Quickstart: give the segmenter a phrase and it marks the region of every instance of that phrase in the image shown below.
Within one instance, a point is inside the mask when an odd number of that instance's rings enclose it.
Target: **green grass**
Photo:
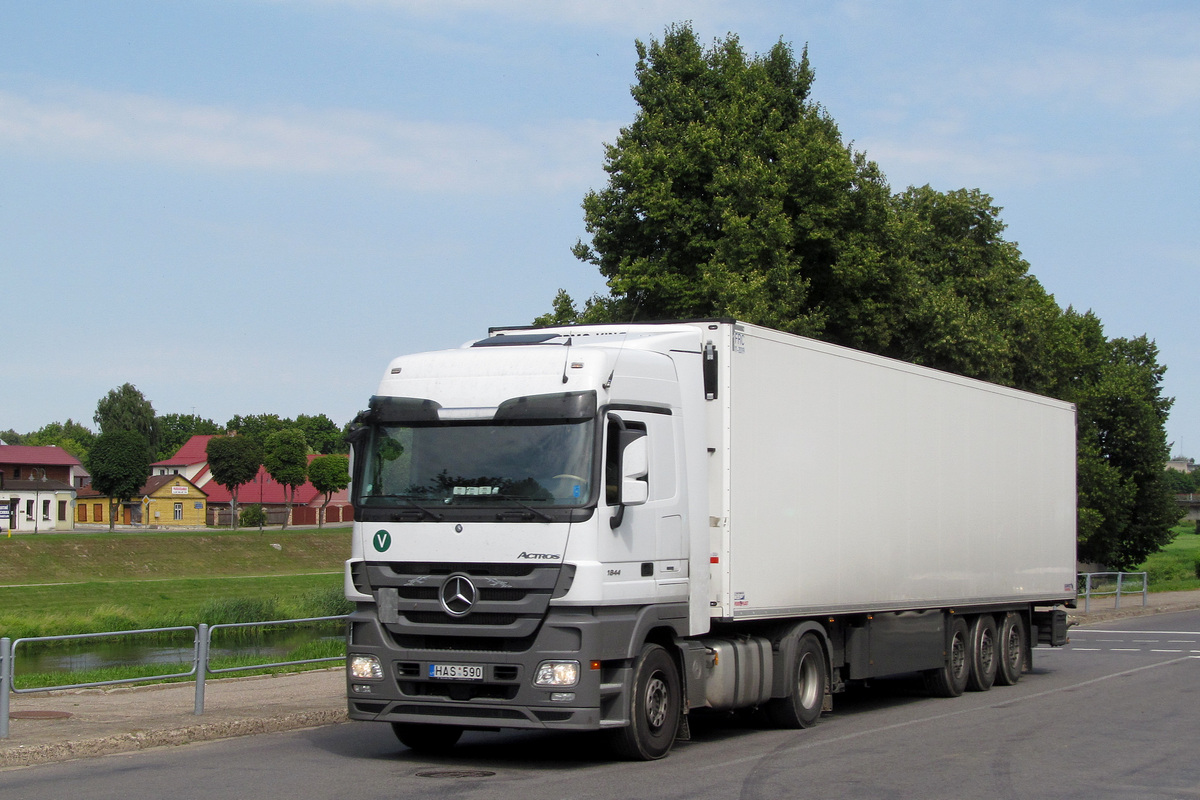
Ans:
[[[1174,591],[1200,589],[1200,577],[1197,573],[1200,568],[1200,538],[1194,523],[1183,523],[1174,528],[1176,535],[1173,541],[1157,553],[1150,555],[1145,562],[1133,571],[1147,571],[1151,592]]]
[[[29,535],[0,538],[0,635],[15,638],[192,625],[336,615],[348,611],[342,592],[342,563],[349,553],[349,528],[320,530],[249,532],[180,532]]]

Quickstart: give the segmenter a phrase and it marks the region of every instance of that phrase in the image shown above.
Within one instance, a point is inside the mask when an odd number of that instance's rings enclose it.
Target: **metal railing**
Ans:
[[[1114,597],[1114,607],[1119,610],[1122,596],[1141,594],[1143,607],[1147,605],[1148,585],[1148,572],[1102,572],[1098,573],[1079,573],[1078,587],[1084,600],[1084,613],[1090,611],[1090,602],[1093,597]]]
[[[206,677],[213,675],[344,660],[345,656],[322,657],[217,668],[211,667],[210,656],[213,632],[219,629],[256,628],[341,621],[347,619],[347,615],[330,616],[254,622],[160,628],[42,637],[26,637],[13,640],[8,637],[0,638],[0,739],[8,738],[10,693],[17,694],[58,691],[114,685],[194,678],[196,686],[194,708],[194,715],[203,715]],[[193,631],[191,667],[185,671],[157,675],[18,689],[15,685],[15,655],[20,645],[42,642],[90,639],[110,637],[177,633]]]

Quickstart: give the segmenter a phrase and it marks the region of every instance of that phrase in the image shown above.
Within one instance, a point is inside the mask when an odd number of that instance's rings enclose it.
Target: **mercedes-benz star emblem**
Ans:
[[[448,614],[458,617],[468,614],[478,598],[478,593],[476,587],[466,575],[456,574],[449,577],[443,582],[439,594],[441,605]]]

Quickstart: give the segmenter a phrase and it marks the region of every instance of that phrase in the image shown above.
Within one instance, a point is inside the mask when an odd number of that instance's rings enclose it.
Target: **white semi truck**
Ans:
[[[663,757],[699,709],[763,708],[782,727],[812,726],[846,684],[879,676],[921,672],[932,695],[950,696],[1018,681],[1036,645],[1066,643],[1066,607],[1075,604],[1075,414],[1071,404],[722,318],[668,323],[499,329],[458,349],[399,357],[391,363],[353,435],[354,540],[345,578],[346,596],[357,604],[349,624],[347,682],[350,718],[391,722],[400,741],[419,750],[451,747],[464,730],[511,728],[609,732],[617,753],[637,760]]]

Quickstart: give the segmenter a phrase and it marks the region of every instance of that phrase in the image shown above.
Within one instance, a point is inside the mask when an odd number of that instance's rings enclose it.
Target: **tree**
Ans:
[[[1168,492],[1172,494],[1189,494],[1196,493],[1200,487],[1197,483],[1197,473],[1188,473],[1174,469],[1165,469],[1163,479]]]
[[[238,523],[238,491],[240,487],[254,479],[262,462],[262,449],[258,442],[246,436],[215,436],[208,442],[206,450],[209,466],[214,481],[228,489],[231,495],[231,505],[232,524],[235,529]]]
[[[1169,455],[1164,425],[1173,401],[1161,395],[1161,382],[1166,369],[1157,363],[1157,347],[1145,337],[1107,340],[1098,317],[1067,310],[1064,318],[1076,344],[1062,372],[1066,379],[1055,394],[1077,405],[1079,510],[1078,515],[1078,557],[1083,561],[1102,563],[1121,570],[1131,569],[1172,540],[1171,528],[1184,515],[1169,493],[1162,468]]]
[[[326,455],[314,459],[309,465],[309,480],[317,491],[323,495],[324,499],[319,512],[319,527],[323,527],[325,516],[325,511],[334,493],[346,488],[350,484],[349,467],[349,459],[343,455]]]
[[[1005,240],[1000,208],[980,190],[937,191],[925,185],[893,196],[878,166],[843,143],[835,122],[809,97],[814,75],[805,50],[798,61],[782,41],[762,56],[746,56],[733,34],[705,50],[687,24],[669,27],[661,42],[637,43],[636,118],[606,150],[607,187],[584,196],[584,222],[592,241],[574,245],[575,257],[598,268],[607,281],[609,295],[589,298],[582,309],[561,289],[537,325],[727,316],[1068,400],[1078,405],[1079,557],[1125,568],[1168,541],[1176,511],[1167,501],[1161,470],[1166,458],[1164,423],[1172,401],[1161,396],[1162,371],[1153,342],[1145,338],[1108,340],[1094,315],[1063,311],[1032,275],[1016,244]]]
[[[838,275],[862,275],[867,283],[889,280],[890,267],[881,259],[878,241],[886,229],[888,189],[876,167],[843,144],[834,121],[808,97],[813,77],[805,51],[798,62],[789,46],[780,41],[764,56],[747,57],[734,35],[703,50],[689,25],[669,27],[662,42],[638,43],[637,83],[632,92],[639,109],[634,121],[606,151],[607,187],[584,197],[583,208],[591,244],[576,243],[575,256],[596,266],[608,280],[610,296],[592,299],[577,320],[588,321],[733,316],[795,333],[819,335],[826,329],[830,316],[814,298],[832,284],[847,285]],[[560,292],[553,314],[537,322],[566,322],[575,304]]]
[[[227,422],[226,427],[227,431],[256,441],[260,447],[264,446],[267,437],[272,433],[290,427],[294,427],[290,420],[286,420],[275,414],[246,415],[236,415]]]
[[[110,498],[109,531],[115,530],[115,522],[120,504],[131,500],[144,485],[150,473],[149,449],[145,439],[138,432],[130,430],[116,430],[102,433],[96,438],[89,451],[86,465],[92,480],[91,487]]]
[[[303,432],[310,448],[316,453],[327,454],[339,452],[347,452],[348,445],[345,441],[342,431],[329,417],[322,413],[314,416],[302,414],[296,416],[294,426]]]
[[[174,413],[158,416],[156,422],[159,433],[159,441],[155,460],[162,460],[172,457],[193,435],[217,435],[225,433],[224,429],[211,419],[202,418],[193,414],[181,414]]]
[[[296,488],[306,483],[308,468],[308,445],[303,432],[295,427],[274,432],[267,436],[263,452],[263,463],[269,475],[286,488],[286,504],[287,512],[283,525],[285,529],[290,516]]]
[[[133,384],[127,383],[110,391],[98,401],[93,420],[99,427],[101,434],[123,430],[139,433],[147,444],[149,456],[157,452],[158,434],[155,412],[152,405]]]
[[[86,427],[69,419],[64,423],[53,422],[22,438],[22,444],[37,446],[58,446],[78,458],[82,463],[86,463],[89,450],[96,438],[96,434]]]

